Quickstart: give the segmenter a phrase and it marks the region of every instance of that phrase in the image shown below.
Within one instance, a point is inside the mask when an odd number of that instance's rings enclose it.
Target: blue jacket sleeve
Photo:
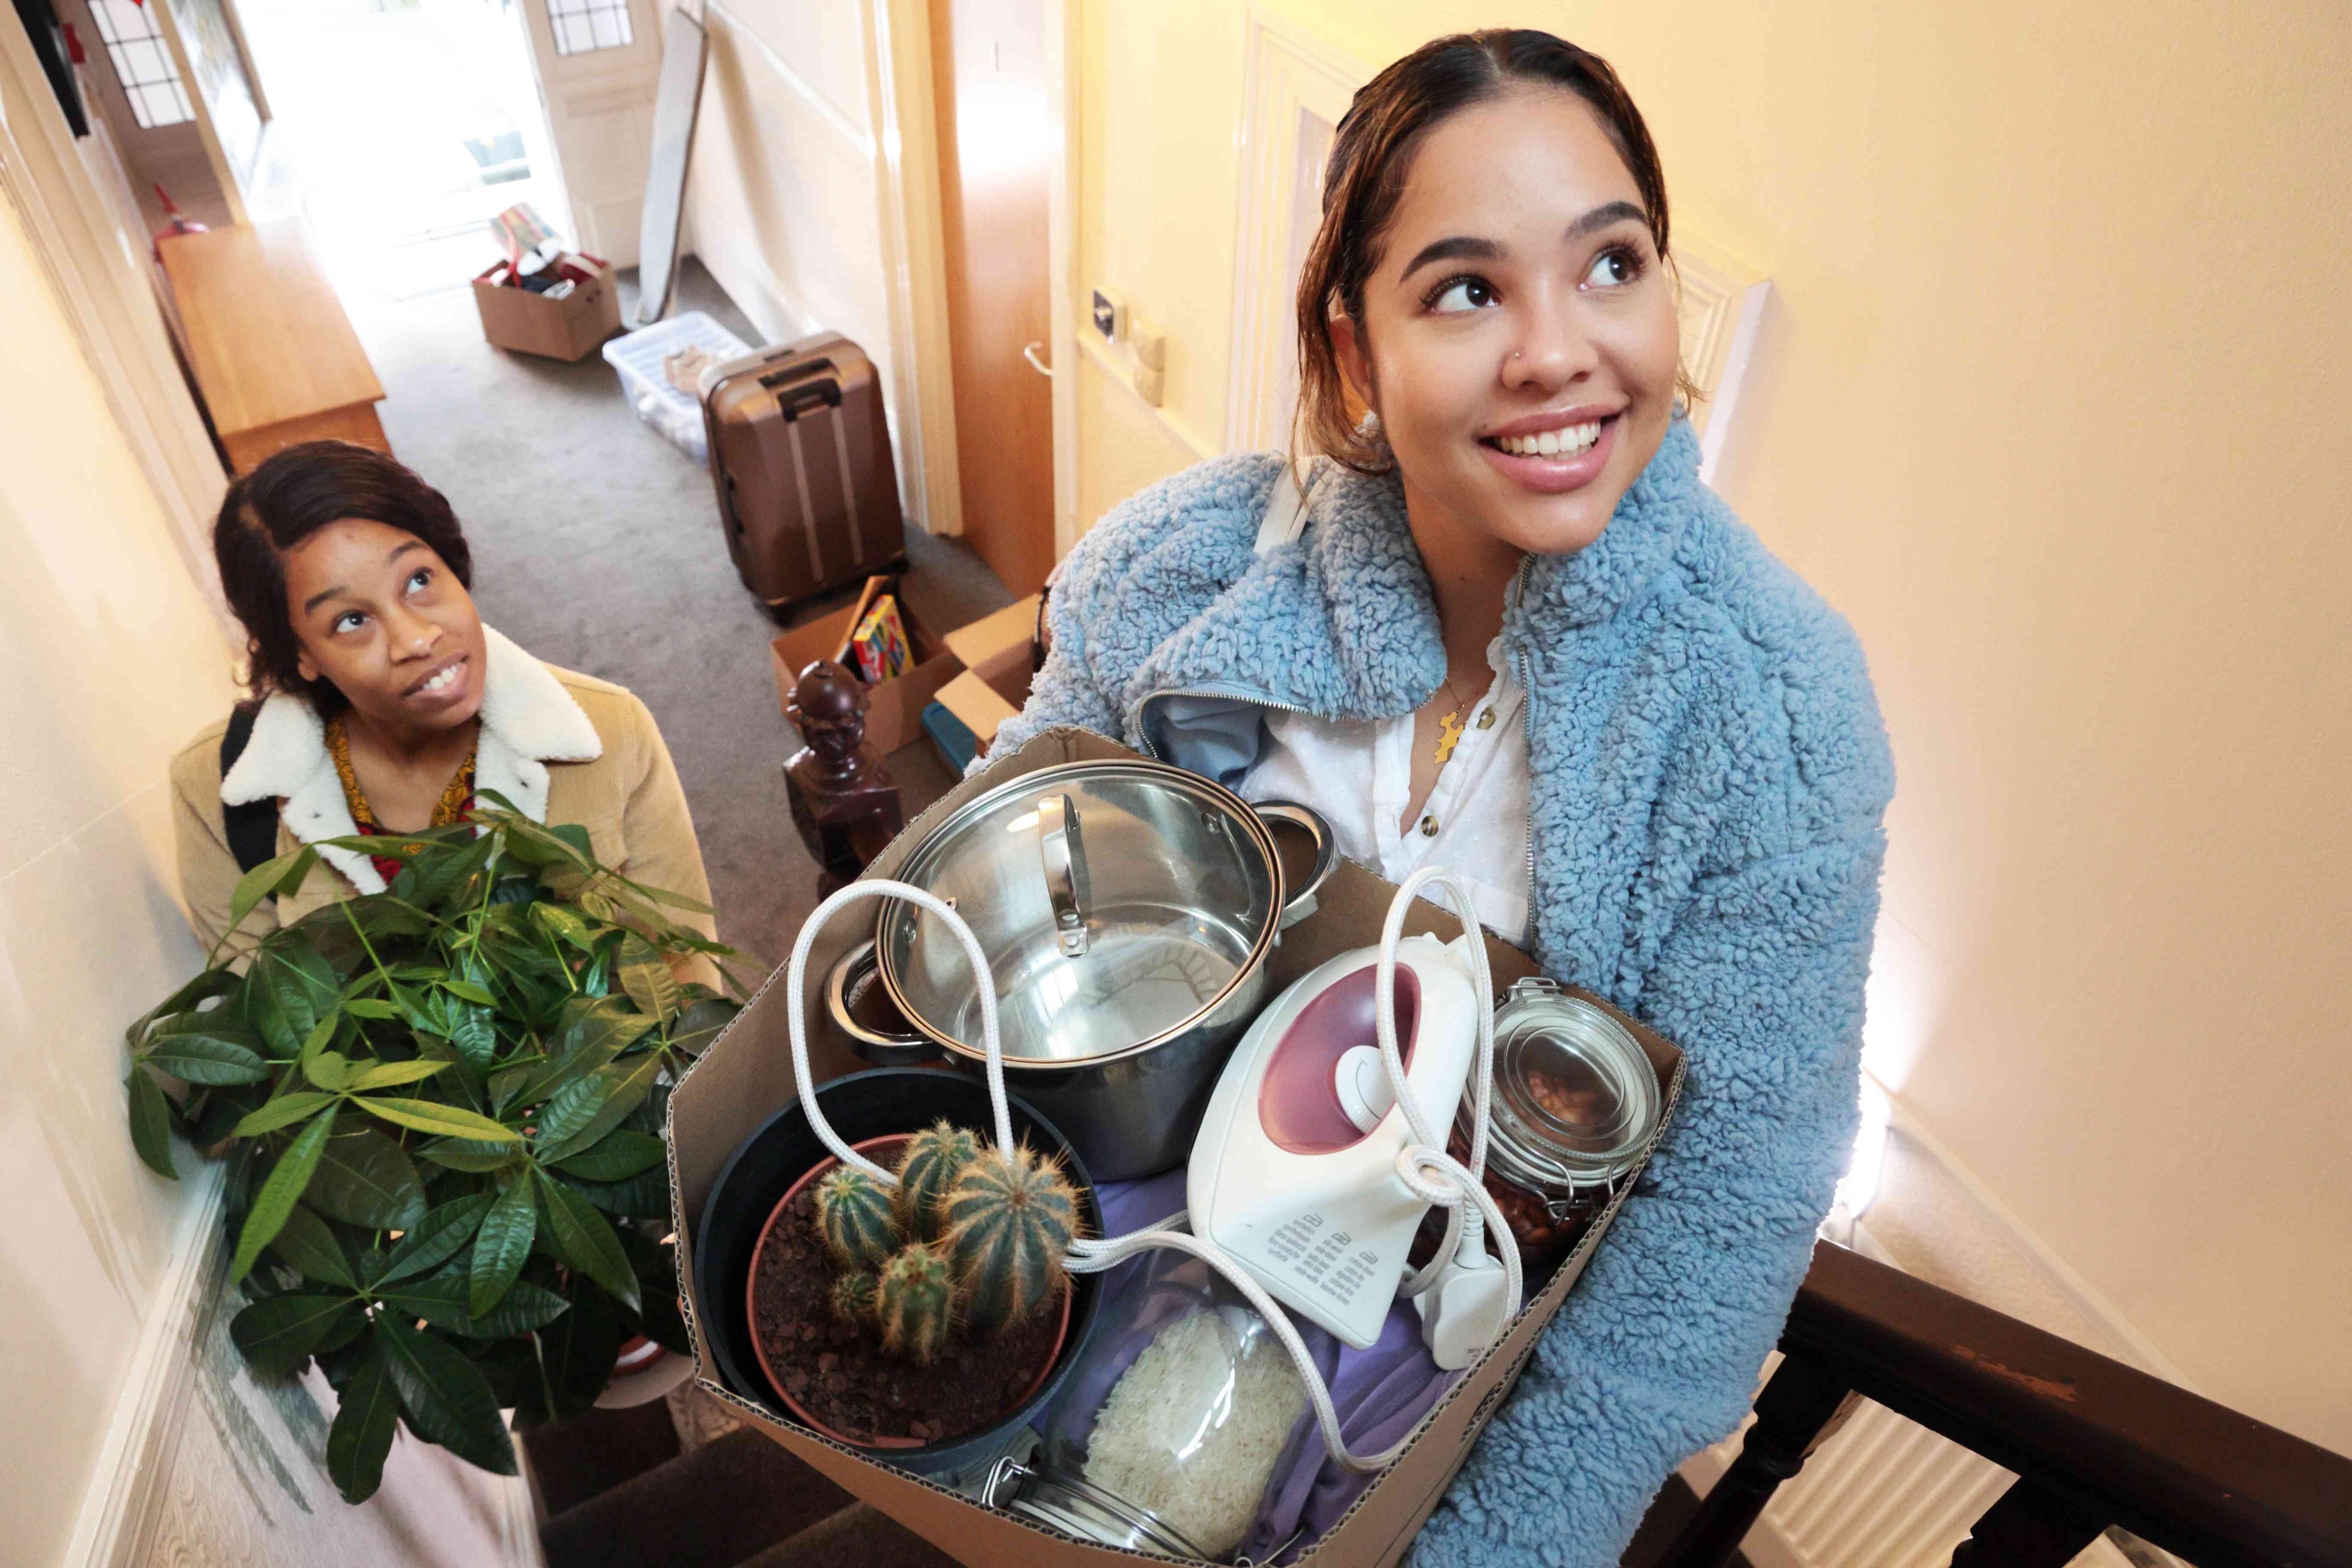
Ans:
[[[1814,1231],[1828,1208],[1856,1127],[1861,1024],[1884,839],[1874,824],[1864,833],[1771,857],[1700,882],[1682,907],[1635,1011],[1687,1054],[1684,1100],[1635,1195],[1628,1200],[1521,1378],[1415,1547],[1421,1564],[1527,1563],[1580,1568],[1616,1564],[1653,1496],[1685,1458],[1727,1435],[1741,1419],[1809,1264]]]

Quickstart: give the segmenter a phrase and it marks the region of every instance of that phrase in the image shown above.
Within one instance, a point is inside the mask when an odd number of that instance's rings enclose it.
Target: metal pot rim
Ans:
[[[1261,971],[1282,927],[1288,893],[1280,853],[1264,820],[1251,805],[1218,782],[1170,764],[1137,758],[1071,762],[1025,773],[975,796],[930,830],[906,856],[895,876],[919,887],[926,885],[915,875],[926,856],[939,853],[956,830],[1001,804],[1003,799],[1068,778],[1130,774],[1192,791],[1238,822],[1267,863],[1273,893],[1261,931],[1227,984],[1189,1016],[1143,1039],[1095,1056],[1045,1060],[1003,1056],[1003,1066],[1006,1073],[1066,1071],[1124,1060],[1159,1047],[1197,1027]],[[908,998],[893,963],[894,944],[886,938],[888,923],[909,907],[902,899],[882,899],[876,920],[874,945],[877,972],[889,1001],[913,1026],[951,1055],[980,1065],[986,1061],[984,1048],[965,1043],[933,1025]],[[1042,931],[1045,942],[1055,940],[1051,926]]]

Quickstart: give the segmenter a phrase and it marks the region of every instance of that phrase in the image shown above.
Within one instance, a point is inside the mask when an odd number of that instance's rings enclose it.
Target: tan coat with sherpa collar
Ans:
[[[541,663],[497,631],[484,627],[488,653],[477,750],[476,786],[499,792],[536,821],[585,826],[596,858],[635,880],[708,903],[709,888],[690,816],[670,756],[649,711],[635,695],[612,683]],[[277,853],[357,832],[316,710],[300,697],[280,692],[263,702],[246,748],[224,780],[218,760],[226,717],[206,727],[176,756],[171,767],[181,888],[199,935],[208,946],[219,941],[240,871],[225,838],[224,805],[273,798],[280,803]],[[364,854],[320,844],[321,865],[296,890],[252,910],[237,931],[231,952],[245,952],[267,933],[337,899],[383,890],[383,881]],[[680,912],[679,921],[711,934],[712,920]]]

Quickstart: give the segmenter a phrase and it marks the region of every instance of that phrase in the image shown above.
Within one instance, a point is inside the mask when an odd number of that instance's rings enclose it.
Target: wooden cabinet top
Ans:
[[[383,397],[383,389],[320,263],[303,220],[291,218],[165,238],[160,254],[185,328],[196,378],[223,437]]]

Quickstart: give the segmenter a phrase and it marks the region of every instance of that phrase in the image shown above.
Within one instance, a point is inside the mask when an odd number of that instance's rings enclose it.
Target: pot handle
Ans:
[[[897,1033],[877,1030],[856,1020],[851,1008],[879,978],[875,942],[869,939],[855,946],[831,968],[825,983],[826,1005],[835,1025],[847,1038],[854,1053],[875,1065],[890,1067],[924,1065],[940,1058],[940,1047],[917,1032]]]
[[[1044,873],[1055,919],[1058,950],[1065,958],[1085,957],[1090,943],[1086,921],[1092,896],[1087,865],[1082,844],[1076,804],[1068,794],[1054,794],[1040,799],[1036,814],[1039,848]]]
[[[1280,824],[1306,832],[1315,847],[1315,858],[1309,873],[1300,887],[1288,889],[1279,927],[1286,928],[1316,912],[1318,891],[1337,866],[1338,851],[1336,837],[1328,823],[1316,809],[1298,803],[1276,799],[1256,803],[1252,808],[1272,828]]]

